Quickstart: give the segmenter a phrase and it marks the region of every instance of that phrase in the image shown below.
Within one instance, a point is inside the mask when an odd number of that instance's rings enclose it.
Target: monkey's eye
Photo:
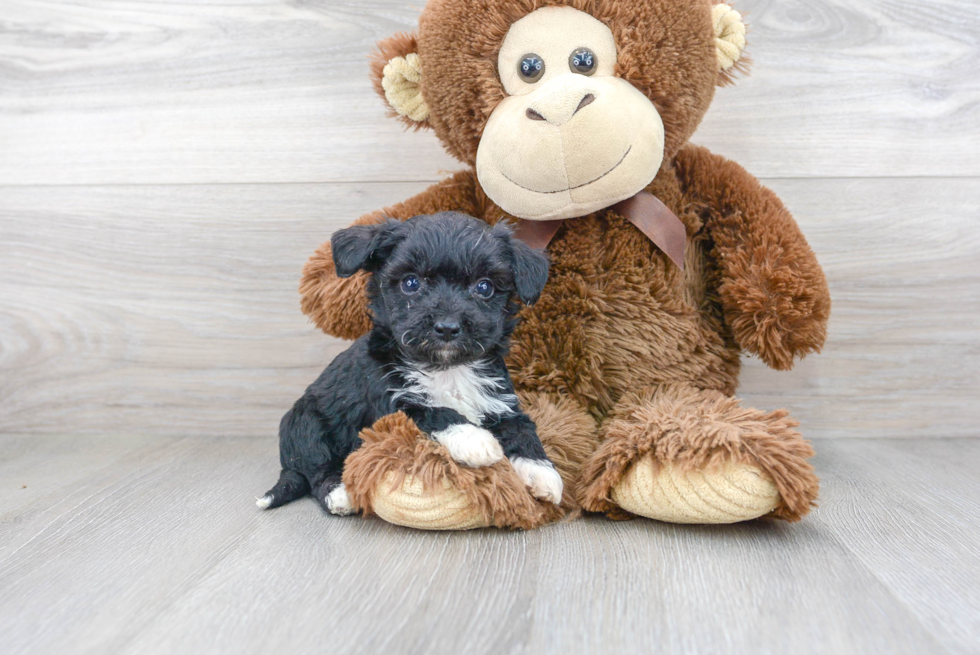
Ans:
[[[484,299],[488,299],[493,296],[495,290],[492,282],[487,279],[480,279],[474,286],[473,290],[474,294]]]
[[[569,58],[569,65],[572,72],[588,76],[595,72],[597,64],[597,59],[594,53],[588,48],[578,48],[572,52]]]
[[[407,275],[402,280],[400,285],[402,292],[408,295],[412,295],[419,291],[421,284],[419,278],[414,275]]]
[[[537,54],[529,53],[524,56],[518,65],[518,70],[523,80],[528,83],[535,83],[543,76],[545,68],[545,63]]]

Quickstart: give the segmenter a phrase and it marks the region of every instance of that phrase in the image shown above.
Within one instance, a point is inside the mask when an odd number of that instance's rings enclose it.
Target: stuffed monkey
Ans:
[[[455,209],[491,223],[510,219],[528,244],[548,249],[551,274],[540,301],[523,312],[508,361],[513,381],[566,485],[562,508],[533,500],[506,461],[479,470],[459,466],[402,415],[391,415],[362,433],[364,445],[348,459],[344,479],[355,505],[394,523],[432,529],[490,526],[531,528],[583,509],[619,518],[638,516],[679,523],[728,523],[770,516],[795,522],[805,515],[817,497],[818,482],[808,461],[813,452],[786,411],[746,408],[735,396],[741,351],[752,353],[776,370],[822,347],[831,303],[824,274],[794,220],[779,198],[740,166],[689,142],[716,90],[744,68],[745,28],[737,11],[709,0],[428,0],[416,34],[398,34],[380,43],[372,69],[376,88],[403,123],[431,130],[466,169],[397,205],[359,218],[359,224]],[[328,241],[316,252],[302,272],[302,308],[326,333],[352,340],[370,329],[362,275],[341,279],[335,274]]]

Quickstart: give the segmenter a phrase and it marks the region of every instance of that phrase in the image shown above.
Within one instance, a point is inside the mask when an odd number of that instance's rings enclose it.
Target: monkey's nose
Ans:
[[[434,330],[440,339],[448,342],[457,338],[461,330],[459,321],[455,319],[444,319],[435,323]]]
[[[584,96],[580,95],[556,94],[527,108],[526,115],[528,119],[538,121],[546,121],[557,126],[563,125],[582,109],[596,100],[594,93],[586,93]]]

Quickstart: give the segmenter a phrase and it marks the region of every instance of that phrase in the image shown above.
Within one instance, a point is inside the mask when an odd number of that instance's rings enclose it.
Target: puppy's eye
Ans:
[[[405,294],[410,295],[415,293],[420,289],[421,285],[419,278],[414,275],[408,275],[401,280],[401,289]]]
[[[569,65],[572,72],[588,76],[594,74],[597,64],[597,59],[594,53],[588,48],[578,48],[572,52],[569,58]]]
[[[474,286],[473,293],[482,298],[487,299],[493,296],[495,290],[492,282],[487,279],[480,279]]]
[[[523,80],[528,83],[535,83],[543,76],[545,69],[545,63],[537,54],[529,53],[524,56],[518,65],[518,70]]]

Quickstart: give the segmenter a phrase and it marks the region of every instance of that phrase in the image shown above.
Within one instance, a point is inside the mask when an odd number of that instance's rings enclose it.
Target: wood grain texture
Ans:
[[[240,435],[273,434],[283,413],[344,344],[318,333],[299,312],[296,288],[300,267],[320,242],[358,215],[418,193],[424,184],[7,188],[0,201],[0,431],[62,433],[68,427],[78,433]],[[792,208],[827,271],[834,300],[829,342],[823,354],[806,359],[791,373],[775,373],[754,360],[746,361],[742,392],[748,403],[765,408],[788,407],[801,420],[807,436],[974,436],[980,419],[980,352],[977,339],[980,310],[980,186],[972,180],[883,180],[770,180]]]
[[[945,634],[944,642],[955,652],[976,652],[980,647],[980,592],[977,582],[977,568],[980,564],[980,538],[969,535],[980,523],[976,459],[980,450],[975,440],[888,440],[853,449],[834,441],[819,460],[823,482],[823,510],[817,516],[821,524],[832,525],[842,536],[851,554],[876,573],[876,577],[910,608],[913,615],[934,634]],[[955,611],[957,607],[972,608],[966,614]]]
[[[0,184],[72,184],[381,181],[434,180],[454,165],[431,135],[406,133],[385,114],[367,79],[367,56],[376,41],[398,31],[415,29],[421,0],[315,0],[301,4],[274,0],[177,2],[170,0],[5,0],[0,28]],[[972,0],[740,0],[734,4],[747,16],[753,73],[733,88],[721,90],[695,140],[746,165],[751,172],[764,177],[917,176],[980,176],[980,79],[975,70],[980,51],[980,5]]]
[[[815,466],[824,480],[824,503],[800,525],[760,522],[716,527],[680,526],[641,520],[617,523],[596,517],[525,533],[498,532],[420,533],[372,519],[328,517],[309,498],[265,514],[251,504],[277,474],[273,439],[91,437],[85,472],[77,471],[76,436],[0,437],[0,589],[0,626],[5,654],[318,652],[345,653],[699,653],[974,653],[980,640],[979,490],[971,474],[980,463],[979,440],[821,440]]]
[[[264,514],[250,500],[271,486],[276,473],[275,431],[280,415],[344,344],[320,335],[298,311],[298,271],[317,245],[362,213],[405,199],[457,167],[430,133],[406,133],[385,115],[367,80],[367,56],[376,40],[415,27],[422,0],[199,0],[4,0],[0,13],[0,648],[5,654],[360,652],[573,653],[976,653],[980,648],[980,447],[976,427],[980,421],[980,73],[980,5],[972,0],[737,0],[749,24],[753,75],[720,92],[694,140],[743,164],[786,199],[828,272],[834,304],[828,348],[784,374],[747,360],[741,394],[756,407],[790,407],[808,437],[855,437],[816,442],[823,503],[804,523],[702,527],[592,518],[530,532],[419,533],[371,520],[327,518],[309,499]]]

